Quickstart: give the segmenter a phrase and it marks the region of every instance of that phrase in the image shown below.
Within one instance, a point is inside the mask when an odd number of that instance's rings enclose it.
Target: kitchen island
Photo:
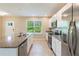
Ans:
[[[5,37],[7,36],[2,37],[2,39],[0,41],[0,56],[22,56],[27,55],[27,42],[28,38],[32,35],[30,34],[25,37],[23,35],[22,37],[14,36],[9,36]]]

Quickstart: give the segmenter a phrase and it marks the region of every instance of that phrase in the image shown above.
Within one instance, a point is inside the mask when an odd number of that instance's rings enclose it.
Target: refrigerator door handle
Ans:
[[[75,55],[76,55],[77,41],[77,34],[76,30],[77,32],[76,28],[75,21],[71,24],[71,22],[69,27],[68,34],[68,45],[70,53],[72,56]]]

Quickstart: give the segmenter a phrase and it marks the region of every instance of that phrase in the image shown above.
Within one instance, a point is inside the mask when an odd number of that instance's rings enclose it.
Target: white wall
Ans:
[[[21,16],[3,16],[2,19],[3,23],[1,24],[3,24],[2,29],[3,27],[3,31],[4,33],[2,34],[4,37],[5,30],[5,23],[6,21],[10,21],[10,20],[14,21],[14,34],[16,35],[21,32],[25,32],[24,33],[26,32],[27,34],[27,28],[26,30],[27,25],[26,24],[28,20],[38,20],[42,22],[42,26],[41,33],[43,33],[44,34],[48,28],[49,27],[48,23],[49,25],[49,18],[44,18],[46,17],[42,18],[34,18]]]

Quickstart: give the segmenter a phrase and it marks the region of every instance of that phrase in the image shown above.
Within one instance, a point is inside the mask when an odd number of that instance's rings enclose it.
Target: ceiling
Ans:
[[[8,15],[17,16],[48,16],[53,15],[59,11],[66,3],[0,3],[0,11],[3,11],[8,13]]]

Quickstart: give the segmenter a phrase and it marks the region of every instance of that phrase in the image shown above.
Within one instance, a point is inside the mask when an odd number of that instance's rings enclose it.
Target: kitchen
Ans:
[[[72,19],[72,5],[71,3],[42,3],[34,4],[36,3],[32,4],[31,3],[27,4],[21,4],[23,3],[19,4],[15,3],[16,4],[8,4],[2,3],[4,4],[0,4],[1,11],[2,10],[3,10],[9,13],[4,13],[5,15],[0,16],[0,55],[7,56],[5,55],[11,56],[9,55],[16,56],[37,56],[35,55],[41,56],[39,55],[44,56],[64,56],[62,55],[67,56],[71,56],[71,52],[70,54],[68,43],[67,45],[68,35],[69,35],[68,32],[70,20]],[[73,14],[75,13],[75,9],[79,9],[78,8],[74,8],[74,6],[73,7]],[[70,17],[69,17],[65,14],[70,13]],[[75,54],[78,55],[79,55],[79,53]],[[77,25],[78,27],[78,23],[76,23]],[[74,5],[76,4],[73,4],[73,6]],[[76,14],[78,15],[77,12]],[[42,46],[44,47],[41,47]]]

